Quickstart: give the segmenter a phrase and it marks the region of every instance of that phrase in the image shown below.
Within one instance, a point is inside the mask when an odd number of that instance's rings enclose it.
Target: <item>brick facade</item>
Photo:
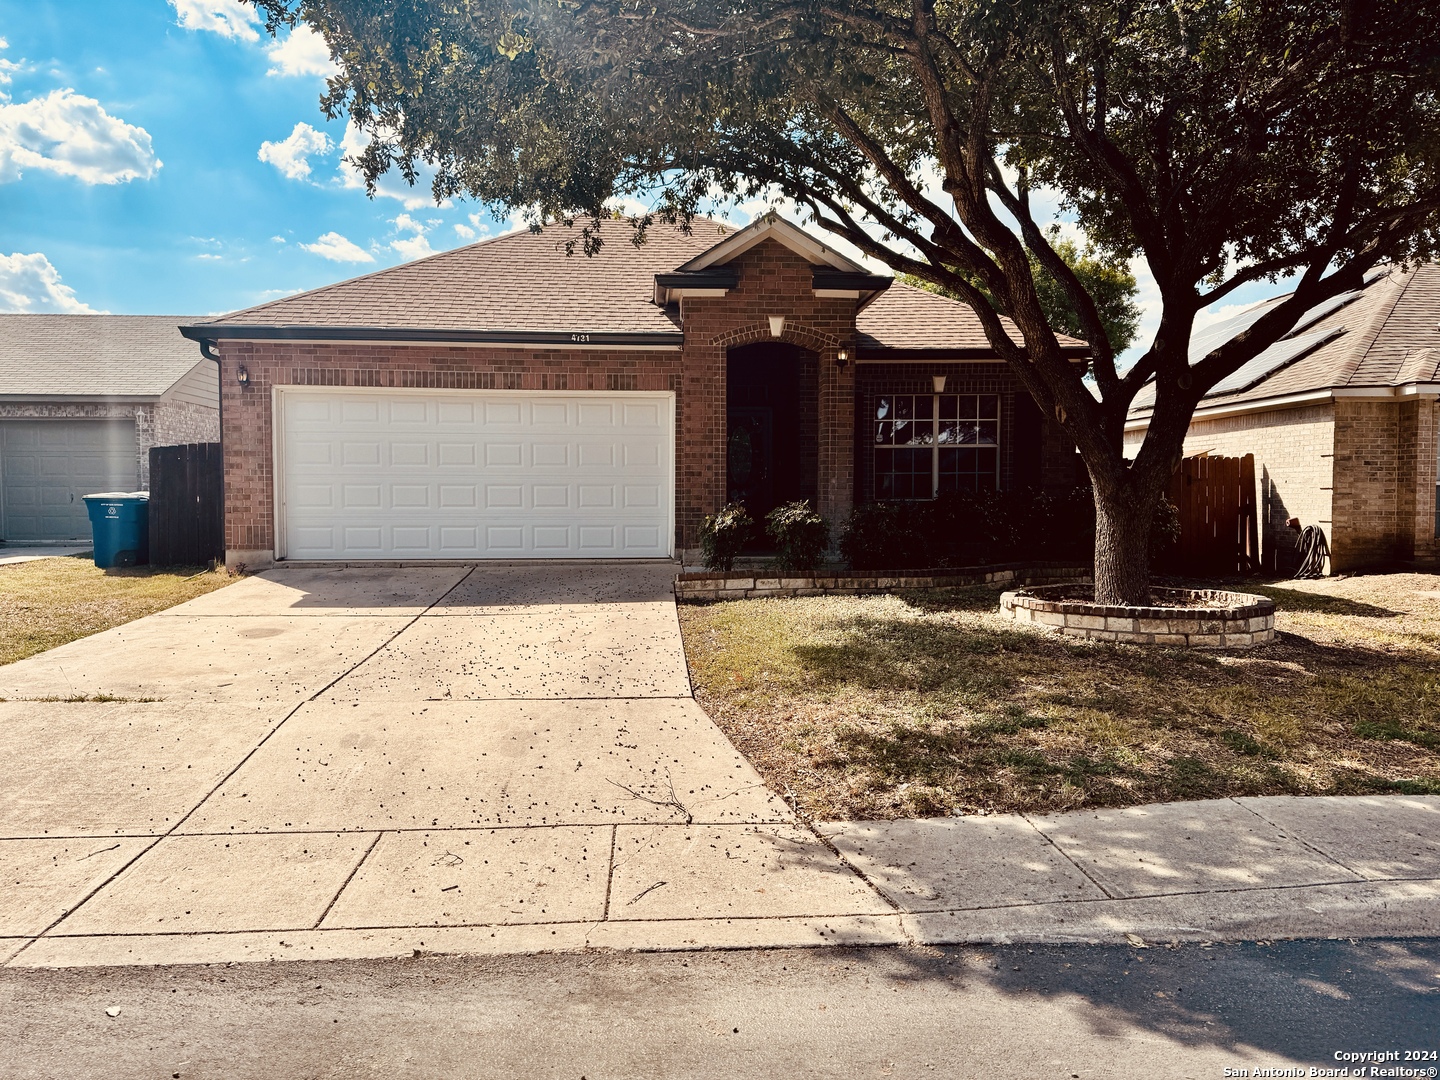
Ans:
[[[801,358],[801,406],[810,414],[799,425],[809,444],[802,451],[802,464],[812,476],[817,509],[837,525],[848,516],[855,496],[857,366],[854,361],[856,300],[815,296],[810,262],[769,238],[727,263],[739,279],[725,296],[682,298],[677,316],[684,333],[684,348],[646,350],[422,345],[225,340],[221,341],[226,493],[226,545],[230,560],[260,566],[274,553],[274,529],[271,388],[286,385],[484,390],[671,391],[676,396],[676,546],[682,553],[697,548],[700,519],[722,506],[726,497],[727,357],[732,348],[778,340],[806,351]],[[919,380],[928,391],[932,373],[952,374],[956,385],[994,386],[1012,409],[1017,392],[1015,381],[995,365],[923,364],[884,376]],[[1070,470],[1072,453],[1049,424],[1041,426],[1049,475]],[[778,339],[772,335],[771,316],[784,316],[784,329]],[[242,364],[248,371],[248,385],[240,387],[236,373]],[[843,367],[837,361],[843,349],[851,358]]]
[[[1331,549],[1330,572],[1339,573],[1440,559],[1436,538],[1437,404],[1432,397],[1393,398],[1340,397],[1326,404],[1193,421],[1183,451],[1188,456],[1203,453],[1234,457],[1255,454],[1262,565],[1271,572],[1286,573],[1296,566],[1295,533],[1285,525],[1290,517],[1323,528]],[[1127,433],[1127,451],[1137,450],[1144,432]]]

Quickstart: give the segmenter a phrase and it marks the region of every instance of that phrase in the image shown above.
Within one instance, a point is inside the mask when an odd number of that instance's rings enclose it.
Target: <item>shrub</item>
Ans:
[[[766,531],[778,549],[777,563],[782,572],[807,573],[815,569],[829,544],[829,523],[812,508],[807,499],[783,504],[767,514]]]
[[[858,571],[913,568],[923,561],[921,531],[917,527],[917,507],[923,504],[895,502],[876,502],[856,506],[839,540],[839,550],[848,565]]]
[[[852,568],[859,571],[945,568],[1028,561],[1070,561],[1083,565],[1093,557],[1094,518],[1093,501],[1088,487],[1057,490],[1032,489],[1004,492],[985,491],[948,493],[935,500],[865,504],[854,509],[840,538],[840,551]]]
[[[1149,553],[1152,564],[1162,563],[1166,561],[1166,557],[1178,543],[1181,533],[1181,523],[1178,507],[1162,494],[1153,518],[1149,541]]]
[[[728,573],[732,570],[736,558],[754,530],[754,523],[742,503],[730,503],[717,512],[703,519],[699,532],[703,562],[708,570]]]

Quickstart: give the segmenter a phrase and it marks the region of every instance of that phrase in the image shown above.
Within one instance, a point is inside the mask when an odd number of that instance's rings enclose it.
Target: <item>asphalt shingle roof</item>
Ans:
[[[733,225],[700,219],[688,235],[672,225],[652,224],[644,244],[635,247],[625,220],[602,226],[605,242],[597,256],[567,255],[564,247],[579,231],[552,225],[539,234],[521,231],[205,321],[218,327],[376,329],[545,333],[674,333],[679,329],[674,313],[653,303],[655,274],[673,272],[739,231]],[[965,304],[897,283],[878,296],[858,315],[859,349],[989,352],[979,321]],[[1083,343],[1064,337],[1061,344],[1083,349]]]
[[[116,397],[158,398],[198,363],[204,363],[194,342],[181,337],[177,325],[194,321],[192,317],[70,314],[0,314],[0,396],[93,398]]]
[[[566,255],[563,244],[579,232],[551,225],[538,235],[524,230],[213,319],[219,325],[365,327],[507,331],[674,333],[678,328],[666,311],[652,302],[655,274],[670,271],[721,241],[735,229],[717,222],[696,221],[689,236],[676,227],[654,225],[641,246],[631,244],[629,224],[620,220],[601,227],[605,242],[596,256]]]
[[[1379,274],[1341,306],[1323,305],[1302,319],[1296,329],[1246,367],[1265,372],[1267,360],[1276,361],[1265,374],[1242,385],[1227,379],[1201,401],[1201,408],[1247,402],[1331,389],[1391,387],[1440,380],[1440,264],[1425,264],[1406,270],[1394,266]],[[1209,328],[1203,338],[1197,333],[1192,360],[1245,328],[1269,306],[1284,298],[1278,297],[1252,307],[1221,327]],[[1153,406],[1153,383],[1138,393],[1131,415],[1146,415]],[[1314,346],[1307,350],[1296,346],[1306,342]]]
[[[990,347],[979,319],[967,304],[926,290],[896,282],[864,308],[857,317],[858,347],[863,352],[871,350],[981,351],[990,352]],[[1084,349],[1085,342],[1057,333],[1061,347]],[[1021,334],[1010,319],[1002,317],[1002,322],[1013,341],[1021,343]]]

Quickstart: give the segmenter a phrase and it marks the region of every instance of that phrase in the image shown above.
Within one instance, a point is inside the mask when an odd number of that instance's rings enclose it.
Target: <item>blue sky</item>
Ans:
[[[462,202],[437,209],[425,187],[409,188],[400,178],[386,179],[381,196],[371,200],[342,161],[347,126],[326,122],[318,107],[328,56],[308,31],[275,43],[236,0],[0,0],[0,93],[0,242],[0,309],[195,314],[226,311],[375,269],[509,228]]]
[[[0,0],[0,310],[196,315],[230,311],[513,229],[463,200],[436,208],[425,184],[411,189],[397,175],[383,179],[379,196],[369,199],[343,155],[364,145],[342,122],[326,122],[317,106],[330,60],[320,39],[304,28],[273,41],[241,0]],[[1200,322],[1214,321],[1282,289],[1264,283],[1239,290]],[[1159,318],[1158,293],[1137,261],[1143,319],[1141,341],[1148,341]],[[757,200],[725,215],[742,225],[765,206]]]

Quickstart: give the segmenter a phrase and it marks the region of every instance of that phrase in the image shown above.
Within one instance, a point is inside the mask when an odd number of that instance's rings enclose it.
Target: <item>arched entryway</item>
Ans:
[[[755,522],[763,524],[765,515],[782,503],[801,499],[816,500],[818,457],[818,359],[815,353],[784,341],[764,341],[731,349],[727,355],[727,502],[743,502]]]

